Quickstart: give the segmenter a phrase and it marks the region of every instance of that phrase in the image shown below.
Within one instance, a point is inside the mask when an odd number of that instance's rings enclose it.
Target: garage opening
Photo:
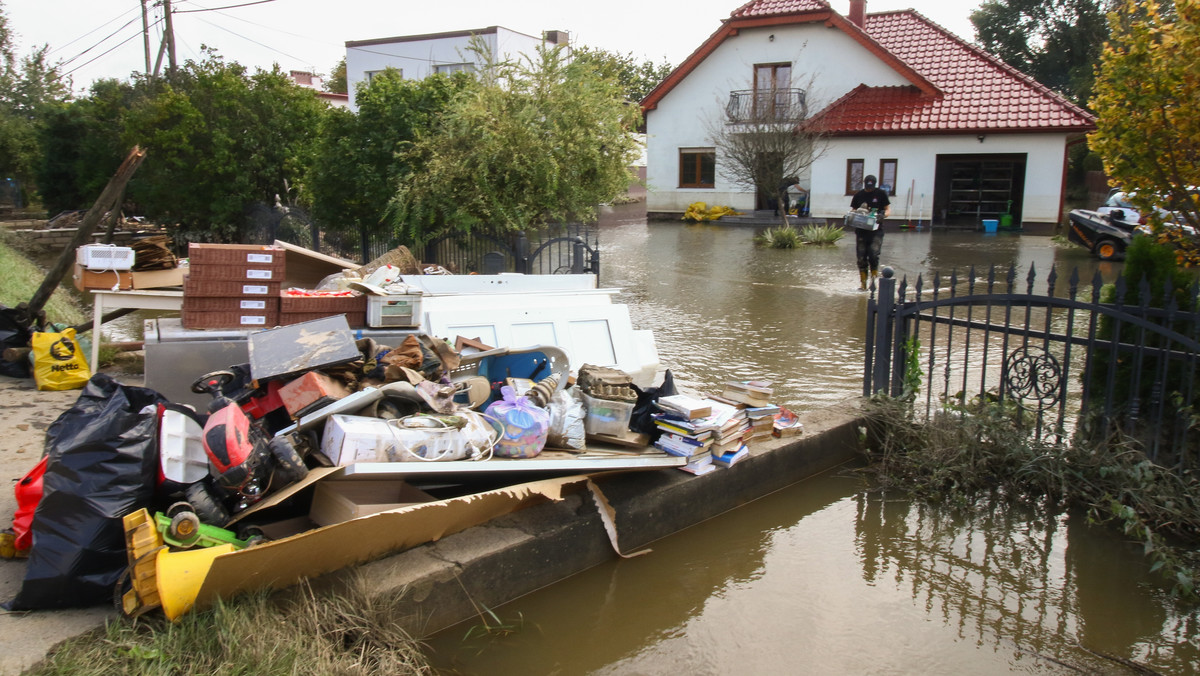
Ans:
[[[1022,154],[937,155],[936,163],[933,222],[937,226],[979,228],[984,220],[1011,221],[1012,227],[1019,227],[1021,222],[1021,198],[1024,192],[1025,173],[1027,156]],[[1011,218],[1001,218],[1007,214]]]

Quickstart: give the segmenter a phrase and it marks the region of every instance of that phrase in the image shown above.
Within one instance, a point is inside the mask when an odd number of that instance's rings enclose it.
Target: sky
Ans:
[[[453,0],[444,4],[387,0],[172,0],[178,62],[201,58],[201,45],[214,48],[228,61],[266,69],[277,63],[284,71],[300,70],[326,74],[345,54],[345,41],[482,28],[495,25],[535,36],[547,30],[568,30],[572,46],[588,46],[677,66],[742,3],[738,0],[642,0],[633,12],[599,11],[596,3],[555,0]],[[100,78],[123,78],[145,69],[140,0],[0,0],[15,38],[18,58],[43,45],[50,45],[50,60],[61,63],[78,93]],[[867,13],[912,8],[968,41],[974,37],[968,17],[979,0],[868,0]],[[156,55],[162,28],[151,27],[151,51]],[[829,0],[834,10],[846,15],[850,0]],[[159,0],[145,0],[149,7]]]

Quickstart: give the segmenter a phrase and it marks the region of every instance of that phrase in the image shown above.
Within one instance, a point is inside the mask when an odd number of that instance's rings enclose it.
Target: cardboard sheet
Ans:
[[[208,605],[218,598],[260,588],[283,588],[308,577],[313,577],[378,558],[436,540],[544,500],[559,501],[568,493],[583,488],[589,478],[577,475],[527,483],[457,498],[401,508],[310,531],[260,546],[217,556],[202,585],[196,601],[198,608]]]

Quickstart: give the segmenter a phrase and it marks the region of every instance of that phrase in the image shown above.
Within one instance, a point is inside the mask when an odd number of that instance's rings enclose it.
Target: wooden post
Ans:
[[[123,193],[126,185],[146,156],[146,152],[136,145],[120,166],[115,174],[81,222],[72,240],[64,249],[59,258],[27,305],[28,316],[32,317],[41,311],[66,274],[73,264],[76,249],[90,238],[92,232],[106,213],[119,207],[118,199]]]

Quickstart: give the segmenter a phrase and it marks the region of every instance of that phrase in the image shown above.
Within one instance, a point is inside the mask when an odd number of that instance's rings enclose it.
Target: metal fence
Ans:
[[[917,413],[928,417],[949,410],[965,415],[982,405],[998,405],[1012,411],[1015,423],[1027,427],[1037,438],[1098,445],[1116,439],[1135,441],[1156,462],[1187,467],[1199,466],[1200,422],[1195,381],[1200,360],[1200,288],[1173,289],[1169,281],[1154,289],[1144,279],[1131,289],[1123,277],[1106,286],[1098,274],[1082,287],[1077,269],[1065,282],[1065,295],[1055,296],[1058,274],[1052,269],[1045,279],[1045,292],[1035,291],[1036,273],[1032,267],[1021,286],[1013,269],[999,275],[994,266],[980,277],[972,267],[966,277],[934,275],[930,286],[921,275],[910,290],[907,280],[896,280],[888,269],[871,290],[868,309],[863,395],[913,396]]]

